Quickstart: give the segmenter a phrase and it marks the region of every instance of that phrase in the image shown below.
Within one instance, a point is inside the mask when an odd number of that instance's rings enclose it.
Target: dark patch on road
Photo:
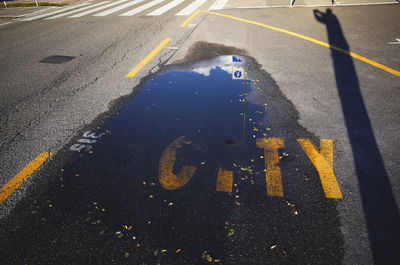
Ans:
[[[70,56],[54,55],[45,58],[38,62],[44,63],[55,64],[61,64],[65,63],[74,59],[75,57]]]
[[[343,243],[335,201],[325,198],[317,172],[297,142],[298,137],[310,139],[318,146],[319,140],[298,124],[298,114],[293,106],[283,95],[269,74],[261,70],[256,60],[236,54],[244,62],[239,65],[250,72],[246,97],[243,91],[244,80],[231,80],[232,56],[223,56],[213,60],[166,67],[143,82],[137,95],[127,102],[118,113],[95,131],[97,135],[106,132],[89,153],[76,153],[62,166],[62,154],[58,155],[42,174],[41,179],[54,179],[41,192],[33,193],[1,223],[0,260],[2,264],[196,264],[218,261],[222,264],[341,264]],[[256,138],[277,137],[284,139],[285,146],[280,150],[284,197],[268,197],[266,191],[263,150],[257,147]],[[177,152],[173,171],[176,175],[183,166],[193,166],[197,169],[190,181],[178,190],[166,190],[159,183],[159,161],[167,146],[182,135],[187,142]],[[216,192],[217,174],[221,166],[233,172],[234,183],[232,193]],[[246,99],[246,123],[244,128],[244,101]],[[243,146],[243,135],[247,141]]]

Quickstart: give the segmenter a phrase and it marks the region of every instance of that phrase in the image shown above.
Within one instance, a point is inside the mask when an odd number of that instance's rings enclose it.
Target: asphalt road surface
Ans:
[[[400,257],[399,175],[400,87],[400,5],[388,5],[276,8],[259,7],[258,1],[122,1],[84,2],[65,7],[33,13],[0,25],[1,56],[0,139],[0,264],[370,264],[398,264]],[[259,8],[242,8],[248,4]]]

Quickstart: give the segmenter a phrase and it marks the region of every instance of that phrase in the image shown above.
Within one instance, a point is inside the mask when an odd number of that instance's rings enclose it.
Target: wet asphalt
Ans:
[[[252,58],[235,54],[243,62],[232,62],[232,54],[213,59],[185,64],[165,66],[142,81],[135,93],[120,100],[119,106],[89,125],[44,167],[28,195],[1,224],[0,255],[3,264],[201,264],[205,263],[234,264],[340,264],[343,257],[343,243],[335,200],[326,198],[317,171],[296,140],[309,139],[319,148],[319,139],[298,124],[298,114],[295,108],[283,95],[272,77]],[[264,152],[255,144],[259,138],[282,138],[285,146],[279,150],[284,196],[280,197],[267,196],[265,176]],[[196,167],[195,172],[188,183],[176,190],[167,190],[160,183],[160,158],[170,144],[183,135],[186,142],[177,152],[173,170],[176,174],[185,166]],[[234,171],[232,192],[215,191],[219,167]],[[232,66],[243,68],[248,74],[248,81],[232,79]]]

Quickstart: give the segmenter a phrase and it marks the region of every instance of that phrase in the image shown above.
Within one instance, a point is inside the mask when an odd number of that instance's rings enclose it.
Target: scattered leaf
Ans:
[[[234,235],[235,234],[235,230],[231,228],[230,228],[228,232],[227,238],[228,237],[230,237]]]
[[[153,199],[154,197],[154,195],[151,195],[147,198]]]
[[[173,206],[173,203],[171,202],[167,205],[169,206]]]
[[[129,252],[125,252],[124,255],[125,258],[127,258],[131,255],[130,254]]]
[[[149,184],[152,186],[155,186],[157,184],[153,182]]]
[[[273,249],[277,247],[277,246],[278,245],[274,245],[269,248]]]
[[[120,231],[118,231],[114,234],[116,234],[118,239],[122,238],[123,237],[123,233]]]
[[[166,251],[168,250],[164,249],[160,251],[162,252],[160,253],[163,253],[168,252]]]
[[[181,249],[177,249],[176,252],[177,253],[181,252],[183,250]]]

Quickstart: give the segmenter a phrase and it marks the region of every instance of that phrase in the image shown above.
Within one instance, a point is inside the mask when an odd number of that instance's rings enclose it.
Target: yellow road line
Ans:
[[[233,176],[233,172],[225,169],[224,168],[220,166],[219,168],[217,182],[216,191],[228,192],[232,192]]]
[[[205,12],[202,10],[196,10],[191,16],[180,25],[180,27],[184,27],[200,12]]]
[[[354,58],[376,67],[392,74],[400,77],[400,71],[395,70],[379,63],[349,51],[329,44],[310,37],[309,37],[279,28],[268,25],[253,21],[232,16],[214,12],[202,10],[198,10],[182,24],[181,27],[185,27],[197,14],[201,12],[219,16],[251,24],[259,26],[284,33],[290,35],[306,40],[325,47],[330,48],[348,55]]]
[[[155,55],[167,44],[171,41],[171,38],[167,38],[161,42],[153,51],[149,54],[133,69],[126,75],[127,78],[131,78],[137,74]]]
[[[326,140],[322,139],[320,142],[320,153],[311,141],[307,139],[299,139],[297,140],[317,170],[318,171],[323,189],[327,198],[343,198],[341,191],[333,170],[333,140]]]
[[[265,175],[266,179],[267,191],[267,196],[276,196],[283,197],[283,192],[281,170],[279,164],[279,158],[278,149],[284,147],[284,143],[283,139],[279,138],[258,138],[257,141],[257,146],[264,149],[264,156],[266,172]]]
[[[0,190],[0,204],[4,202],[20,185],[28,179],[30,175],[36,171],[49,157],[53,155],[53,153],[49,152],[43,152],[40,154],[22,170],[12,179]]]

